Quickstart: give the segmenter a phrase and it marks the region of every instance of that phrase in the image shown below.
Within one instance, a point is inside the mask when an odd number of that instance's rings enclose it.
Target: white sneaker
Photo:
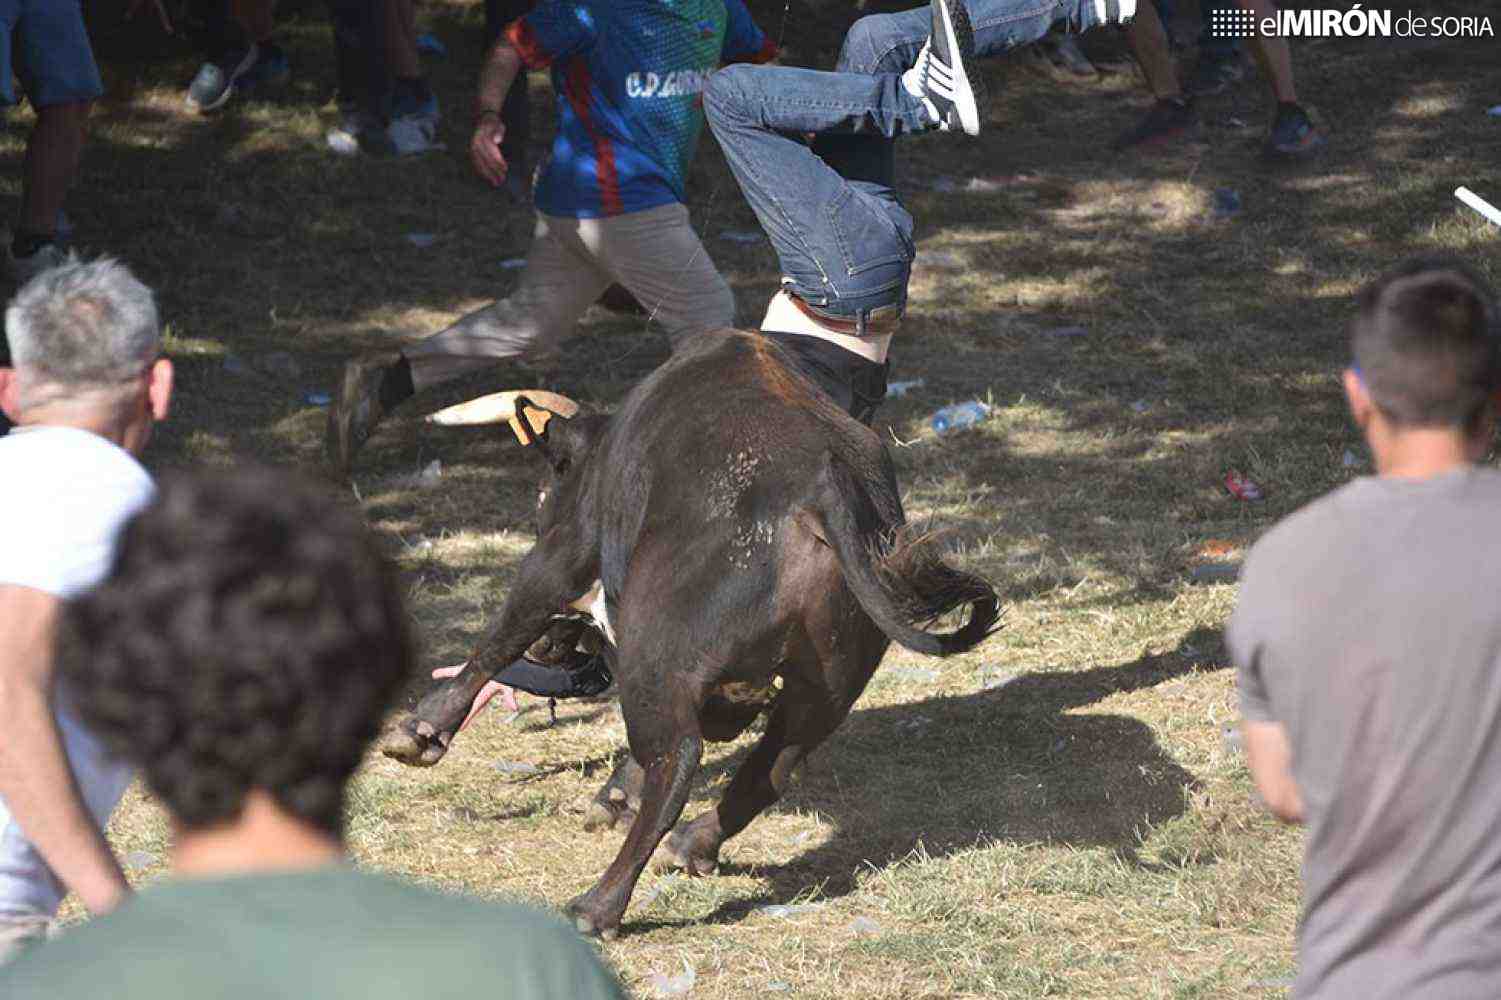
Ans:
[[[1112,24],[1122,24],[1131,20],[1135,16],[1138,0],[1093,0],[1096,19],[1099,25]]]
[[[353,156],[359,153],[359,138],[373,123],[370,117],[359,111],[349,110],[341,112],[339,123],[325,134],[326,143],[331,151],[341,156]]]
[[[921,100],[937,128],[944,131],[961,130],[972,137],[980,132],[976,81],[971,81],[966,63],[972,62],[975,53],[973,33],[965,0],[931,0],[932,32],[913,67],[903,75],[904,86]]]

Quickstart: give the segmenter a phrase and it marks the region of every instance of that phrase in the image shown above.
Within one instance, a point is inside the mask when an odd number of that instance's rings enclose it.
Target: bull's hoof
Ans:
[[[614,829],[618,824],[627,830],[635,819],[635,811],[601,803],[597,801],[591,801],[585,812],[584,829],[588,832],[596,832]]]
[[[680,871],[694,877],[711,875],[716,872],[719,864],[716,850],[712,850],[698,842],[690,827],[683,830],[674,830],[662,845],[660,859],[657,866],[659,871]]]
[[[407,765],[418,767],[429,767],[439,762],[446,752],[448,740],[429,723],[416,721],[411,715],[397,721],[382,737],[380,748],[384,755]]]
[[[633,799],[620,787],[608,787],[605,795],[597,797],[590,802],[585,814],[584,829],[589,832],[612,829],[618,825],[627,829],[633,824],[640,805],[639,800]]]
[[[602,915],[595,912],[588,902],[588,893],[573,899],[565,908],[565,914],[569,917],[577,931],[583,936],[597,936],[607,941],[615,940],[619,932],[619,919],[609,920]]]

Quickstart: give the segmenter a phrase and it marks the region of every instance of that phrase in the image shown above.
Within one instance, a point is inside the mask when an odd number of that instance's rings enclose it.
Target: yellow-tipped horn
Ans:
[[[445,408],[426,417],[427,422],[447,426],[472,426],[508,423],[519,441],[524,445],[529,444],[532,438],[542,433],[548,420],[555,416],[570,418],[578,412],[579,404],[565,396],[545,390],[508,390],[490,394]],[[521,417],[516,410],[516,399],[523,396],[532,406],[523,408],[530,435],[523,432]]]

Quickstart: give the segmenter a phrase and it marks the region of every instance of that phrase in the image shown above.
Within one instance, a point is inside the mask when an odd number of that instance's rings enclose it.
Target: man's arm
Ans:
[[[29,587],[0,583],[0,734],[0,795],[25,834],[63,883],[79,895],[92,914],[111,911],[130,888],[101,831],[94,824],[71,771],[50,702],[54,666],[53,643],[60,602],[54,595]]]
[[[470,146],[471,161],[476,171],[494,187],[505,182],[509,167],[501,151],[505,130],[500,111],[522,65],[521,55],[504,34],[493,46],[481,72],[476,104],[476,124]]]
[[[1287,732],[1280,723],[1247,720],[1242,723],[1242,732],[1249,766],[1256,788],[1272,813],[1285,822],[1297,824],[1304,822],[1304,808],[1302,798],[1291,771],[1291,751]]]

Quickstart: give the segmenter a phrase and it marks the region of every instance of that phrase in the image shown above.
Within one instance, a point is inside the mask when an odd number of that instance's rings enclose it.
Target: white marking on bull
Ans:
[[[616,638],[609,617],[601,580],[596,580],[594,584],[581,596],[570,603],[569,607],[587,613],[593,618],[601,633],[612,646],[617,645]]]
[[[573,606],[590,614],[605,639],[613,646],[618,645],[612,624],[609,619],[607,604],[603,590],[602,581],[597,580],[590,590],[572,604]]]

